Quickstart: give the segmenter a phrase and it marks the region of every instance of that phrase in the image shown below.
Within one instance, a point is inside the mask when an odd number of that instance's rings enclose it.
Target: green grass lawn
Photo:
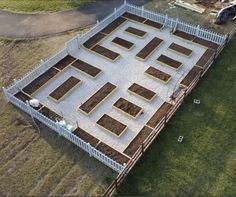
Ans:
[[[0,0],[0,8],[5,9],[12,10],[10,11],[27,12],[32,12],[51,11],[59,11],[76,7],[86,3],[94,1],[95,0]]]
[[[149,149],[127,177],[117,193],[119,195],[142,195],[167,196],[236,196],[236,104],[236,58],[235,54],[236,50],[236,38],[234,38],[213,65],[191,94],[186,101]],[[193,98],[201,99],[201,105],[193,105]],[[184,135],[184,140],[182,144],[176,142],[179,135]]]

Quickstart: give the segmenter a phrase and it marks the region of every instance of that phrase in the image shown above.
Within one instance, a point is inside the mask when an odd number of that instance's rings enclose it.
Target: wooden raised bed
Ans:
[[[109,132],[110,132],[116,136],[118,137],[122,135],[121,134],[127,129],[127,126],[126,125],[111,117],[106,114],[105,114],[96,122],[98,126],[103,127],[101,128]]]
[[[147,101],[149,101],[153,100],[153,99],[156,95],[156,93],[142,86],[135,83],[133,83],[128,89],[129,92],[138,96]]]
[[[74,66],[73,67],[77,69],[81,72],[93,78],[96,78],[101,72],[102,71],[98,68],[89,64],[88,63],[83,61],[79,59],[78,59],[70,65]]]
[[[181,82],[180,85],[184,87],[188,87],[191,83],[198,75],[199,74],[200,74],[202,70],[203,69],[197,66],[194,66],[184,78]]]
[[[218,49],[220,45],[219,45],[215,43],[198,37],[195,37],[193,40],[194,43],[198,44],[207,48],[214,49],[212,50],[217,50]]]
[[[57,102],[59,102],[74,89],[81,81],[82,80],[80,80],[75,77],[71,76],[58,87],[51,93],[49,95],[50,98]]]
[[[191,50],[187,48],[182,46],[175,43],[173,43],[167,48],[170,49],[172,51],[173,51],[179,54],[184,55],[188,57],[192,55],[192,50]]]
[[[168,83],[170,81],[171,77],[172,76],[168,74],[155,68],[151,66],[145,71],[145,74],[149,75],[151,77],[156,80],[161,81],[163,83]]]
[[[125,32],[140,38],[143,38],[146,34],[147,32],[140,30],[136,28],[131,27],[127,27],[129,28],[125,29]]]
[[[133,48],[134,44],[133,43],[121,38],[117,37],[113,39],[112,42],[113,43],[116,45],[117,45],[125,49],[129,50]]]
[[[21,92],[16,93],[14,96],[18,99],[26,103],[26,101],[28,101],[32,99],[30,96],[20,91]]]
[[[127,13],[125,13],[121,16],[131,20],[142,23],[147,20],[146,18],[138,16],[134,14],[126,12]]]
[[[107,35],[111,33],[126,21],[128,20],[122,17],[120,17],[116,19],[102,30],[101,29],[101,33],[106,34],[107,34]]]
[[[159,23],[155,22],[151,20],[146,20],[144,23],[144,24],[154,28],[160,30],[163,28],[163,25]]]
[[[116,86],[108,82],[102,87],[94,94],[84,103],[78,108],[87,115],[88,115],[94,110],[98,107],[98,105],[102,103],[102,101],[104,101],[116,88]]]
[[[112,62],[116,61],[116,59],[121,55],[113,51],[111,51],[111,50],[99,45],[97,45],[92,48],[90,49],[95,52],[101,56],[106,58],[107,59],[112,61]]]
[[[163,40],[156,37],[155,37],[141,50],[140,50],[136,56],[139,59],[143,61],[144,61],[153,53],[156,48],[160,46],[160,45],[163,41]]]
[[[155,128],[158,124],[165,116],[171,109],[172,107],[172,105],[166,102],[164,102],[158,109],[154,114],[149,120],[149,121],[145,124],[151,128]]]
[[[173,34],[173,35],[185,40],[189,41],[193,41],[195,37],[195,36],[179,30],[176,30]]]
[[[178,70],[182,65],[182,63],[167,56],[163,55],[162,55],[157,58],[157,62],[163,65],[168,66],[176,70]]]
[[[79,127],[77,127],[72,133],[74,134],[86,142],[90,143],[90,145],[96,148],[96,147],[98,144],[100,140],[95,137],[91,135],[87,132]]]
[[[24,88],[23,87],[23,91],[29,95],[31,95],[37,91],[54,77],[60,72],[56,69],[52,67],[34,80]]]
[[[113,107],[114,107],[120,111],[123,112],[130,117],[134,118],[138,118],[137,117],[143,110],[142,108],[138,106],[123,98],[119,98],[113,105]]]
[[[122,165],[128,163],[129,160],[130,159],[121,153],[112,148],[106,144],[102,142],[101,141],[97,147],[97,149],[112,159],[118,163]]]
[[[65,57],[53,66],[55,68],[60,69],[58,70],[63,70],[65,68],[74,61],[77,59],[71,56],[72,55],[68,55]]]
[[[97,44],[107,36],[105,35],[104,34],[99,32],[99,33],[96,34],[86,41],[83,45],[85,47],[89,49],[90,49]]]
[[[146,126],[144,126],[138,134],[131,142],[128,146],[124,151],[125,154],[131,157],[134,155],[134,154],[146,139],[150,134],[150,133],[154,130]]]
[[[196,64],[196,66],[198,66],[202,68],[204,68],[207,63],[209,60],[210,59],[215,55],[215,51],[210,49],[207,49],[201,57]]]
[[[63,119],[63,117],[59,115],[55,112],[45,106],[44,106],[38,111],[50,119],[54,121],[58,120],[58,121]]]

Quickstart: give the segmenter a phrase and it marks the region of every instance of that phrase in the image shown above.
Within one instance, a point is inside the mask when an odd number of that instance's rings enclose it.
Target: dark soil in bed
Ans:
[[[135,117],[139,114],[142,109],[142,108],[130,102],[123,98],[119,98],[113,105],[115,107],[128,114],[133,117]]]
[[[111,51],[111,50],[99,45],[95,45],[97,46],[94,46],[91,50],[109,59],[113,61],[120,56],[119,55],[119,54],[113,51]]]
[[[58,121],[63,119],[63,117],[58,114],[45,106],[43,107],[38,111],[40,112],[44,115],[50,119],[54,121],[58,120]]]
[[[129,156],[132,157],[134,154],[146,139],[150,134],[150,133],[154,130],[146,126],[144,126],[138,134],[131,142],[127,148],[125,149],[124,153]]]
[[[181,67],[182,63],[167,56],[163,55],[161,55],[161,56],[157,58],[157,61],[169,66],[175,69],[179,69],[177,68]]]
[[[143,23],[149,26],[153,27],[160,30],[161,29],[163,28],[163,25],[159,23],[155,22],[151,20],[147,20]]]
[[[163,41],[163,40],[156,37],[155,37],[140,51],[139,52],[136,56],[144,60],[160,45]]]
[[[97,122],[97,124],[109,131],[118,136],[122,134],[122,133],[126,128],[127,126],[126,125],[111,117],[106,114],[104,114]]]
[[[103,34],[99,32],[99,33],[96,34],[89,39],[83,44],[86,48],[90,49],[97,44],[103,39],[107,36]]]
[[[166,102],[164,102],[154,114],[149,120],[146,125],[147,125],[152,128],[155,128],[158,124],[169,111],[171,110],[172,106],[172,105]]]
[[[112,42],[126,49],[131,49],[132,48],[134,44],[133,43],[121,38],[117,37],[113,39]]]
[[[213,58],[211,57],[215,55],[215,51],[210,49],[207,49],[201,57],[196,64],[198,66],[202,68],[204,68],[207,63],[208,63],[209,59]]]
[[[88,114],[98,105],[109,95],[111,94],[111,92],[115,90],[116,86],[108,82],[109,83],[107,83],[102,87],[93,95],[84,103],[79,107],[81,110]]]
[[[184,78],[181,82],[180,84],[183,86],[188,87],[191,83],[198,75],[200,72],[201,74],[202,68],[198,67],[199,66],[194,66]]]
[[[170,80],[171,76],[171,75],[168,74],[155,68],[151,66],[144,72],[147,73],[149,75],[150,75],[155,78],[156,78],[164,82],[166,82]]]
[[[144,37],[147,32],[140,30],[136,28],[131,27],[127,27],[129,28],[125,29],[125,31],[136,36],[140,37],[140,38]]]
[[[187,48],[182,46],[175,43],[173,43],[169,46],[169,50],[170,49],[186,56],[190,56],[192,54],[192,50],[191,50]]]
[[[101,71],[100,69],[85,62],[79,59],[76,60],[76,61],[72,63],[72,66],[81,71],[95,78]]]
[[[59,100],[65,95],[73,88],[79,83],[80,83],[81,80],[80,80],[75,77],[72,76],[65,81],[57,88],[51,93],[50,92],[49,96],[56,100]]]
[[[65,68],[74,61],[77,59],[71,56],[72,55],[68,55],[65,57],[53,66],[54,67],[60,70],[63,70]]]
[[[156,94],[156,93],[142,86],[135,83],[134,83],[127,89],[130,91],[142,97],[147,100],[149,100],[149,101],[153,99],[153,98]]]
[[[115,30],[116,29],[122,24],[126,21],[128,20],[122,17],[120,17],[116,19],[102,30],[101,29],[101,33],[108,34],[109,34]]]
[[[147,19],[130,13],[127,12],[123,14],[122,17],[124,17],[128,19],[129,19],[142,23]]]
[[[45,84],[51,79],[59,73],[60,72],[56,69],[52,67],[53,68],[51,68],[41,75],[34,80],[28,85],[24,88],[23,87],[23,91],[29,95],[33,94],[35,92]]]
[[[201,45],[211,49],[216,50],[219,48],[219,45],[210,41],[208,41],[204,39],[197,37],[195,37],[193,41],[193,42]]]
[[[177,30],[172,34],[186,40],[191,41],[193,41],[195,37],[195,36],[184,32],[179,30]]]

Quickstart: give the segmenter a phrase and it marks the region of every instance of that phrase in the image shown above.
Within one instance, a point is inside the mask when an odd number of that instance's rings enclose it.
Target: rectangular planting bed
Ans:
[[[163,28],[163,25],[159,23],[155,22],[151,20],[146,20],[144,23],[144,24],[154,28],[160,30]]]
[[[123,14],[122,17],[124,17],[128,19],[133,20],[133,21],[142,23],[147,20],[146,19],[146,18],[135,15],[127,12]]]
[[[26,103],[26,101],[30,101],[32,98],[28,95],[20,91],[21,92],[16,93],[14,96],[20,100]]]
[[[171,109],[172,107],[172,105],[166,102],[164,102],[158,109],[154,114],[149,120],[146,124],[148,127],[149,125],[149,127],[154,129],[161,121]]]
[[[68,55],[65,57],[53,66],[53,67],[58,69],[61,70],[62,70],[72,63],[72,62],[76,60],[76,58],[72,57],[74,56]]]
[[[107,35],[111,33],[124,23],[124,22],[128,20],[122,17],[120,17],[116,19],[102,30],[101,29],[101,33],[106,34],[107,34]]]
[[[78,59],[70,65],[73,65],[71,66],[77,69],[81,72],[93,78],[96,78],[101,72],[102,71],[98,68],[89,64],[88,63],[83,61],[79,59]]]
[[[98,32],[100,33],[98,33],[93,36],[83,44],[83,46],[89,49],[90,49],[104,39],[106,36],[105,34]]]
[[[167,56],[163,55],[161,55],[161,56],[157,58],[157,62],[163,65],[167,66],[176,70],[178,70],[182,65],[182,63]]]
[[[98,105],[102,103],[116,88],[116,86],[108,82],[102,87],[94,94],[84,103],[78,108],[87,115],[88,115],[94,110],[98,107]]]
[[[47,107],[45,106],[44,106],[38,111],[50,119],[54,121],[59,121],[63,119],[63,117],[58,114]]]
[[[176,30],[173,34],[173,35],[185,40],[189,41],[193,41],[195,37],[195,36],[179,30]]]
[[[97,124],[98,125],[107,131],[111,132],[113,134],[118,137],[122,135],[121,134],[127,129],[127,126],[119,121],[113,118],[106,114],[105,114],[96,122]]]
[[[145,75],[146,74],[154,79],[159,81],[163,83],[168,83],[170,81],[171,77],[172,76],[168,74],[155,68],[151,66],[145,71]]]
[[[140,51],[139,51],[137,55],[135,56],[139,59],[143,61],[144,61],[153,53],[156,48],[160,46],[163,41],[163,40],[156,37],[155,37]]]
[[[146,34],[147,32],[140,30],[136,28],[131,27],[127,27],[129,28],[125,29],[125,32],[140,38],[143,38]]]
[[[153,99],[156,95],[156,93],[138,84],[134,83],[128,88],[128,91],[133,94],[138,96],[147,101],[149,101],[153,100]]]
[[[116,45],[117,45],[127,50],[133,49],[131,48],[135,45],[133,43],[121,38],[117,37],[113,39],[112,42],[113,43]]]
[[[57,102],[59,102],[74,89],[81,81],[82,80],[80,80],[75,77],[72,76],[70,77],[65,81],[57,88],[51,93],[49,95],[50,98]]]
[[[215,51],[211,49],[207,49],[201,57],[196,64],[196,66],[200,66],[198,67],[204,68],[205,66],[212,57],[213,56],[215,55]]]
[[[111,50],[99,45],[95,45],[97,46],[94,46],[91,50],[95,52],[101,56],[106,58],[107,59],[112,61],[112,62],[116,61],[116,59],[121,55],[113,51],[111,51]]]
[[[194,43],[198,44],[207,48],[209,48],[213,50],[217,50],[219,47],[219,45],[210,41],[197,37],[196,36],[193,40]]]
[[[167,48],[170,49],[170,50],[175,52],[177,53],[188,57],[191,56],[192,52],[193,51],[187,48],[182,46],[175,43],[173,43]]]
[[[191,83],[198,75],[199,74],[200,74],[202,70],[203,69],[197,66],[194,66],[184,78],[181,82],[180,85],[184,87],[188,87]]]
[[[137,117],[143,110],[142,108],[130,102],[123,98],[119,98],[113,105],[113,107],[114,107],[120,111],[124,113],[130,117],[134,118],[138,118]]]

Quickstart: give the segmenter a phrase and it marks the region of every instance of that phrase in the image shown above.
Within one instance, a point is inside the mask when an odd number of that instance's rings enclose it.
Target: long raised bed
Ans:
[[[125,29],[125,32],[140,38],[142,38],[148,33],[146,32],[133,27],[129,27]]]
[[[107,36],[104,34],[99,32],[99,33],[96,34],[86,41],[83,45],[85,47],[89,49],[91,49],[93,47],[105,38]]]
[[[116,19],[102,30],[101,29],[101,33],[106,34],[107,34],[107,35],[111,33],[124,23],[124,22],[128,20],[122,17],[120,17]]]
[[[163,55],[162,55],[157,58],[157,62],[163,65],[167,66],[176,70],[178,70],[182,65],[182,63],[167,56]]]
[[[53,67],[58,69],[61,70],[62,70],[72,63],[72,62],[76,60],[76,58],[72,57],[74,56],[68,55],[65,57],[53,66]]]
[[[151,20],[146,20],[144,23],[144,24],[154,28],[160,30],[163,28],[163,24],[158,23]]]
[[[60,72],[56,69],[52,67],[34,80],[24,88],[23,87],[23,91],[29,95],[31,95],[37,91],[54,77]]]
[[[196,64],[196,66],[198,66],[202,68],[204,68],[207,63],[208,63],[209,59],[213,58],[211,57],[215,55],[215,51],[211,49],[207,49],[201,57]]]
[[[64,97],[65,99],[65,96],[72,92],[73,89],[77,87],[81,81],[82,80],[75,78],[77,77],[71,76],[52,92],[49,95],[50,98],[57,102],[60,102]]]
[[[156,93],[136,83],[133,83],[128,89],[129,92],[135,95],[136,95],[141,98],[147,101],[149,101],[153,100],[153,99],[156,95]]]
[[[116,88],[116,86],[108,82],[102,87],[94,94],[84,103],[78,108],[87,115],[88,115],[99,106],[102,102],[103,101],[111,94],[113,93]]]
[[[118,137],[122,135],[121,134],[127,129],[127,126],[119,121],[113,118],[106,114],[104,114],[96,123],[103,129],[107,131],[112,133],[113,134]]]
[[[72,66],[77,69],[81,72],[93,78],[96,78],[101,72],[102,71],[98,68],[89,64],[88,63],[83,61],[79,59],[76,60],[76,61],[71,64],[71,66]]]
[[[20,91],[21,92],[16,93],[14,96],[20,100],[26,103],[26,101],[30,101],[32,98],[28,95]]]
[[[203,69],[197,66],[194,66],[184,78],[180,83],[180,85],[184,87],[188,87],[191,83],[198,75],[199,74],[200,74],[202,70]]]
[[[174,52],[188,57],[192,55],[192,50],[191,50],[187,48],[182,46],[175,43],[172,43],[168,48],[169,50],[174,51]]]
[[[47,107],[45,106],[44,106],[38,111],[41,113],[45,116],[54,121],[58,121],[63,119],[63,117],[58,114]]]
[[[142,23],[147,20],[146,19],[146,18],[138,16],[134,14],[126,12],[126,13],[123,14],[122,17],[132,20],[138,22]]]
[[[156,37],[154,37],[144,48],[140,50],[136,56],[139,59],[143,61],[144,61],[153,53],[156,48],[160,46],[163,41],[163,40]]]
[[[123,48],[127,50],[129,50],[133,48],[134,44],[131,42],[121,38],[117,37],[113,39],[112,42],[113,44],[118,45],[118,46]]]
[[[155,68],[151,66],[145,71],[145,75],[146,74],[154,79],[159,81],[163,83],[168,83],[170,81],[171,77],[172,76],[168,74]]]
[[[195,37],[195,36],[179,30],[176,30],[173,34],[173,35],[185,40],[189,41],[193,41]]]
[[[119,98],[113,105],[113,107],[114,107],[120,111],[124,113],[130,117],[135,118],[137,118],[138,114],[139,116],[140,114],[143,110],[142,108],[138,106],[123,98]]]
[[[172,105],[166,102],[164,102],[153,115],[146,124],[148,126],[151,128],[155,128],[159,123],[171,109],[172,107]]]
[[[117,60],[120,55],[120,54],[117,53],[100,45],[96,45],[90,49],[95,52],[101,56],[104,57],[109,60],[113,62]]]
[[[215,43],[198,37],[195,37],[193,40],[194,43],[198,44],[207,48],[214,49],[212,50],[217,50],[218,49],[220,45],[219,45]]]

